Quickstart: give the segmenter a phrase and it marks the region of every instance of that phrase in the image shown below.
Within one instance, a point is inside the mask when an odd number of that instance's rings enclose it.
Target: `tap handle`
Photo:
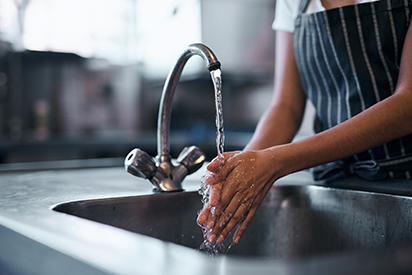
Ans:
[[[204,161],[205,161],[205,156],[203,152],[197,147],[196,146],[192,146],[190,147],[185,147],[179,155],[177,159],[178,162],[186,167],[188,171],[188,174],[191,174],[198,170],[202,166]]]
[[[138,148],[131,151],[126,157],[124,164],[127,172],[135,176],[150,180],[155,174],[157,170],[156,165],[152,157],[145,152]]]

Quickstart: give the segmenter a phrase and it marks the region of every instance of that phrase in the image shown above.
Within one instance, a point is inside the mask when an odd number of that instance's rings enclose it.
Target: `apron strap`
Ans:
[[[306,12],[307,9],[310,2],[310,0],[302,0],[299,7],[298,14],[300,15]]]
[[[314,179],[318,181],[319,180],[329,181],[354,175],[367,180],[378,180],[390,177],[393,177],[394,173],[396,178],[401,178],[410,179],[412,168],[412,155],[409,155],[400,157],[389,160],[383,160],[379,161],[371,160],[359,161],[352,163],[345,162],[345,160],[340,160],[316,167],[312,170]]]

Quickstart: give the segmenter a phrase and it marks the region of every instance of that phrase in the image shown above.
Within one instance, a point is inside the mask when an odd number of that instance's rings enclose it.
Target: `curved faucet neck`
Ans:
[[[188,46],[178,59],[175,65],[168,75],[163,90],[159,109],[157,134],[158,144],[157,143],[158,157],[160,162],[166,161],[170,161],[171,159],[169,151],[169,136],[170,124],[171,110],[174,93],[184,67],[189,58],[195,55],[202,57],[206,63],[208,71],[219,70],[221,65],[214,53],[207,46],[197,43]]]
[[[189,58],[194,55],[200,55],[205,61],[209,71],[215,71],[220,69],[220,63],[210,49],[202,44],[191,44],[183,53],[180,57],[167,78],[164,86],[159,109],[157,136],[158,155],[156,161],[145,152],[138,148],[136,148],[127,155],[124,163],[126,171],[138,177],[150,180],[154,188],[154,192],[168,192],[183,191],[181,183],[186,176],[195,172],[202,166],[205,160],[205,155],[197,146],[185,147],[176,160],[176,167],[172,162],[169,152],[169,134],[171,111],[172,102],[175,90],[184,66]]]

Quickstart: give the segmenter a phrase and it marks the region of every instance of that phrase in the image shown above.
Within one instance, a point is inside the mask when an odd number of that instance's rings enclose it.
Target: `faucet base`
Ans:
[[[124,163],[127,172],[135,176],[150,180],[153,186],[153,192],[157,193],[168,192],[175,192],[184,191],[181,185],[181,183],[186,176],[195,172],[202,166],[205,160],[205,155],[199,148],[195,146],[185,147],[177,159],[178,164],[176,166],[172,164],[170,156],[158,156],[156,161],[145,152],[138,148],[131,151],[127,156]]]

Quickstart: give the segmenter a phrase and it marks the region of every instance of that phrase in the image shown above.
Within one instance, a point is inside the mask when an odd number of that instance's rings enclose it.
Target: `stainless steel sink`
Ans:
[[[275,186],[271,189],[241,241],[230,249],[229,255],[237,256],[258,257],[281,259],[292,259],[375,249],[412,243],[412,198],[409,197],[315,186]],[[161,194],[80,201],[65,203],[55,206],[54,210],[156,238],[195,249],[199,248],[203,241],[202,231],[196,223],[197,212],[202,208],[200,196],[195,192],[178,192],[180,193]]]

